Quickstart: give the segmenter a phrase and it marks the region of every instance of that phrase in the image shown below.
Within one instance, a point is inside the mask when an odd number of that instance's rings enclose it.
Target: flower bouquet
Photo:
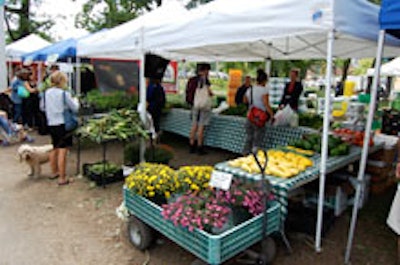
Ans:
[[[154,200],[161,199],[161,203],[165,202],[165,199],[169,198],[172,192],[179,188],[179,184],[176,177],[175,171],[169,167],[165,165],[148,163],[140,163],[135,169],[126,179],[127,188],[138,195]],[[154,202],[158,203],[157,201]]]

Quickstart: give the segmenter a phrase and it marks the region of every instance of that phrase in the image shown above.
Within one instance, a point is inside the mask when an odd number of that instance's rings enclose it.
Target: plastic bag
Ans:
[[[298,116],[296,112],[288,105],[282,109],[278,111],[277,112],[274,116],[274,121],[273,125],[276,126],[284,126],[297,127],[298,125]]]

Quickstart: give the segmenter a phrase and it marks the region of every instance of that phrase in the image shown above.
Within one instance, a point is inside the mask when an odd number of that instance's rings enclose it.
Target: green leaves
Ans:
[[[144,127],[142,122],[137,111],[125,109],[111,111],[108,115],[98,119],[91,119],[83,126],[76,132],[80,137],[90,139],[90,140],[98,143],[110,141],[115,140],[125,141],[129,139],[138,138],[148,138],[148,134]]]

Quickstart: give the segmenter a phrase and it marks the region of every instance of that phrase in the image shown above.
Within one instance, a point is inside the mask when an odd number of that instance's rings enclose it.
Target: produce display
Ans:
[[[319,129],[322,127],[323,123],[323,118],[319,115],[308,113],[299,113],[299,126],[302,126],[311,128],[315,129]]]
[[[123,108],[136,109],[138,100],[138,94],[128,94],[124,92],[120,91],[109,93],[103,93],[99,90],[91,90],[86,95],[86,101],[94,108],[96,112],[107,112],[114,109],[119,109]]]
[[[113,176],[120,171],[121,171],[121,167],[120,167],[115,164],[108,162],[104,163],[98,163],[90,165],[87,168],[87,174],[102,175],[104,172],[105,176]]]
[[[292,152],[286,152],[279,150],[272,149],[267,151],[267,160],[268,158],[267,167],[265,170],[265,174],[283,178],[289,178],[297,175],[308,167],[313,166],[313,161],[310,159]],[[260,170],[256,161],[252,154],[247,156],[235,159],[228,162],[228,166],[240,168],[245,171],[249,173],[260,173]],[[266,158],[264,152],[260,151],[256,154],[261,164],[265,163]]]
[[[306,150],[312,150],[319,153],[321,152],[321,143],[322,139],[320,134],[305,134],[301,139],[290,142],[289,145],[298,148]],[[349,154],[350,148],[349,144],[346,143],[339,138],[331,135],[329,135],[328,142],[328,155],[333,156],[345,155]]]
[[[345,142],[355,145],[359,146],[363,146],[364,140],[364,132],[349,130],[351,129],[342,128],[340,129],[336,129],[334,130],[334,134],[339,137]],[[369,146],[373,146],[373,141],[372,136],[370,139]]]
[[[105,141],[116,140],[126,140],[136,138],[148,138],[148,134],[144,127],[142,122],[137,111],[125,109],[111,111],[108,115],[101,118],[88,120],[88,122],[77,130],[77,134],[82,138],[87,138],[95,142],[100,143]]]
[[[241,104],[237,106],[232,106],[222,112],[221,114],[226,115],[230,115],[241,116],[245,117],[248,111],[248,107],[244,104]]]

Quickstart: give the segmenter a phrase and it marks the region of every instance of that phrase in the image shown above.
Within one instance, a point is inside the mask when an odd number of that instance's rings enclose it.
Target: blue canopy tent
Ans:
[[[395,37],[400,39],[400,0],[382,0],[382,3],[379,18],[380,27],[377,52],[375,69],[373,83],[371,93],[371,99],[365,133],[362,157],[360,163],[356,193],[349,233],[345,256],[345,264],[349,264],[350,260],[351,249],[352,247],[360,200],[362,183],[364,182],[364,178],[367,159],[369,146],[368,145],[371,135],[371,128],[376,105],[378,80],[380,74],[380,70],[383,51],[385,41],[385,37],[391,38]],[[386,36],[386,33],[390,34],[392,36]]]
[[[77,43],[79,39],[72,38],[68,38],[70,39],[63,40],[43,48],[23,55],[22,58],[23,61],[31,61],[62,62],[67,62],[71,64],[75,62],[77,67],[76,80],[77,87],[75,89],[77,94],[80,94],[80,67],[81,59],[76,56],[77,52]],[[72,75],[69,75],[69,83],[72,84]],[[84,59],[83,60],[88,63],[89,59]],[[80,39],[87,38],[85,37],[80,38]]]
[[[25,54],[21,57],[23,61],[29,60],[30,61],[60,61],[67,62],[69,57],[72,60],[76,58],[76,52],[77,40],[73,38],[68,39],[64,40],[45,47],[41,49]]]

